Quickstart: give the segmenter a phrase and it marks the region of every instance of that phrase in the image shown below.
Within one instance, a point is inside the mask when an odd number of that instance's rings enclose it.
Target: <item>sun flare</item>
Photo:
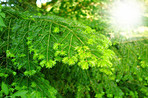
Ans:
[[[121,1],[115,2],[113,5],[112,11],[111,12],[112,20],[114,25],[119,26],[123,28],[134,26],[140,24],[143,12],[142,13],[143,9],[141,8],[141,4],[140,2],[136,2],[136,0],[123,0]]]

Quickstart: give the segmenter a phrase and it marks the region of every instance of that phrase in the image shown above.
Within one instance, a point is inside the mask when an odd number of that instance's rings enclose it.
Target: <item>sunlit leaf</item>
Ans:
[[[1,85],[2,91],[6,94],[4,95],[8,95],[9,94],[9,90],[7,84],[6,85],[3,81],[2,83],[2,87]]]

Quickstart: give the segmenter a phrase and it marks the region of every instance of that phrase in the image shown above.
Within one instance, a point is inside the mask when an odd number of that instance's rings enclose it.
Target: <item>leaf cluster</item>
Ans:
[[[148,88],[147,90],[148,82],[148,56],[147,51],[148,48],[147,43],[147,39],[141,41],[137,41],[124,43],[118,43],[114,42],[113,45],[109,39],[102,34],[106,34],[109,30],[107,28],[107,22],[102,16],[100,19],[96,20],[84,21],[80,20],[84,23],[81,23],[75,20],[69,19],[64,18],[57,16],[59,12],[54,15],[51,14],[43,16],[44,15],[34,15],[28,12],[23,12],[9,8],[5,8],[1,11],[6,14],[5,21],[6,26],[4,30],[0,34],[0,81],[1,85],[0,92],[0,97],[7,97],[38,98],[43,98],[41,97],[50,98],[67,98],[71,97],[82,98],[123,98],[130,97],[134,98],[143,97],[148,98]],[[63,13],[69,12],[67,11],[72,8],[70,4],[65,2],[63,5],[58,5]],[[76,13],[72,13],[73,11],[71,9],[67,17],[71,17],[71,15],[76,15]],[[70,1],[73,5],[76,2],[85,3],[84,0],[80,1]],[[82,16],[82,13],[77,14]],[[88,0],[89,2],[85,2],[88,3],[92,1]],[[94,2],[98,0],[94,0]],[[54,9],[50,11],[54,11]]]
[[[3,57],[1,68],[2,80],[3,80],[2,85],[1,95],[2,97],[6,96],[10,96],[15,97],[15,96],[40,98],[41,96],[51,98],[55,96],[59,90],[59,97],[62,93],[66,94],[66,91],[64,89],[62,92],[57,88],[58,84],[54,85],[53,81],[55,81],[54,79],[46,81],[46,78],[53,77],[56,75],[52,75],[52,71],[50,72],[49,69],[53,70],[53,71],[63,69],[67,72],[65,69],[69,68],[72,72],[71,76],[75,70],[79,69],[82,73],[83,78],[87,77],[85,70],[91,68],[97,68],[99,73],[103,73],[107,75],[112,75],[112,64],[110,60],[115,53],[108,49],[111,43],[104,35],[98,33],[94,30],[87,26],[76,21],[68,20],[54,15],[46,16],[38,16],[30,15],[25,13],[19,12],[9,8],[5,8],[4,11],[7,15],[6,19],[5,19],[8,29],[3,30],[1,37],[2,41],[1,42],[2,57]],[[75,79],[78,79],[77,85],[73,87],[78,90],[73,92],[75,93],[77,92],[76,96],[81,96],[80,91],[81,87],[87,87],[84,92],[84,93],[89,91],[91,85],[85,85],[81,84],[83,79],[82,80],[76,76]],[[71,87],[68,85],[67,91]],[[57,66],[60,68],[52,69]],[[69,78],[68,83],[72,80]],[[49,77],[48,76],[47,72],[49,72]],[[59,65],[63,67],[61,69]],[[65,65],[68,68],[64,68]],[[67,80],[65,75],[64,78]]]

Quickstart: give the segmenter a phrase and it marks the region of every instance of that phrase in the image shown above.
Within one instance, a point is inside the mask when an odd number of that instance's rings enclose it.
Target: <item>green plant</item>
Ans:
[[[29,15],[25,15],[24,13],[18,12],[12,9],[4,10],[7,15],[6,21],[10,29],[3,31],[3,42],[7,43],[5,47],[5,45],[0,49],[6,49],[5,54],[6,52],[6,60],[5,65],[1,66],[1,73],[5,75],[7,72],[7,77],[2,78],[8,80],[12,73],[13,79],[11,82],[9,87],[11,90],[9,96],[33,96],[37,97],[42,96],[54,97],[57,91],[52,88],[46,79],[45,81],[43,74],[39,72],[44,68],[51,68],[60,64],[62,66],[64,65],[75,66],[75,68],[89,69],[89,67],[95,68],[99,67],[98,71],[104,73],[108,75],[112,75],[111,69],[112,67],[110,60],[114,54],[111,50],[107,48],[112,44],[105,36],[101,34],[97,34],[97,32],[89,27],[75,21],[67,20],[63,18],[52,15],[50,16],[41,16],[41,17]],[[4,72],[5,69],[11,70],[10,71]],[[34,90],[34,86],[40,86],[35,89]],[[5,31],[9,34],[4,35]],[[40,91],[41,92],[36,92],[36,89]],[[35,92],[34,95],[30,92]],[[8,96],[8,93],[4,95]]]
[[[2,8],[0,4],[0,29],[2,32],[2,27],[5,27],[6,26],[3,21],[3,18],[5,18],[5,14],[1,11]]]
[[[63,18],[56,15],[50,14],[45,16],[41,15],[33,14],[28,11],[23,12],[14,8],[10,8],[6,7],[2,9],[2,12],[6,14],[5,21],[4,19],[6,25],[0,34],[0,97],[5,98],[11,97],[13,98],[17,97],[28,98],[67,98],[71,97],[82,98],[125,98],[130,97],[135,98],[148,96],[148,91],[147,87],[148,83],[148,72],[147,43],[147,39],[140,41],[128,42],[122,43],[118,40],[117,44],[114,40],[112,45],[111,41],[104,35],[110,30],[107,28],[108,24],[106,20],[103,16],[97,20],[87,20],[79,19],[80,22],[70,19]],[[71,17],[71,14],[66,17]],[[95,25],[98,23],[100,25]],[[80,13],[77,15],[81,15]]]

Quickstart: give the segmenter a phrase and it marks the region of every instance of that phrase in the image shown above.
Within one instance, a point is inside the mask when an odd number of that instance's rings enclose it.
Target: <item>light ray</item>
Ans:
[[[125,28],[129,28],[137,25],[141,23],[142,16],[143,12],[143,10],[141,6],[141,3],[136,1],[137,0],[123,0],[121,1],[115,2],[113,6],[114,6],[112,9],[111,13],[112,19],[112,23],[117,26],[120,27]]]

